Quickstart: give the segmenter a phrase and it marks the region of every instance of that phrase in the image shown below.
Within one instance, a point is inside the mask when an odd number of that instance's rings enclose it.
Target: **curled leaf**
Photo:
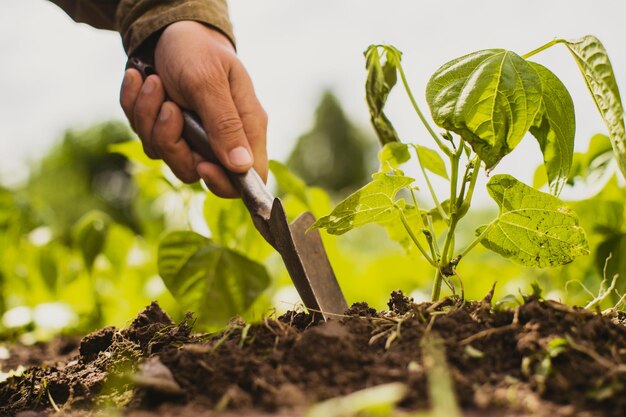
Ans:
[[[619,91],[610,60],[604,46],[596,37],[589,35],[580,39],[569,41],[560,38],[559,42],[564,43],[574,57],[590,91],[597,107],[608,129],[615,157],[622,174],[626,177],[626,137],[624,121],[624,110]]]
[[[390,46],[371,45],[365,52],[367,76],[366,83],[366,97],[371,117],[371,121],[382,145],[392,142],[400,142],[399,138],[392,124],[383,111],[390,91],[395,85],[397,81],[397,64],[401,57],[401,53],[396,49]]]

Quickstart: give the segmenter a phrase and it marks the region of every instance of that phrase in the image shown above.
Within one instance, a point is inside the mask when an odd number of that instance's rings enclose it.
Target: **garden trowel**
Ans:
[[[255,226],[267,242],[275,248],[281,255],[291,278],[304,304],[311,314],[322,317],[326,320],[334,315],[343,314],[348,307],[330,264],[318,231],[309,229],[316,219],[309,211],[301,215],[289,225],[281,200],[272,195],[253,167],[247,173],[241,174],[224,170],[234,187],[238,190],[245,205],[249,211]],[[197,115],[190,111],[183,110],[184,122],[183,137],[192,150],[198,153],[208,161],[221,165],[210,147],[207,135]],[[139,70],[144,78],[155,73],[154,67],[145,63],[137,58],[130,58],[126,67]]]

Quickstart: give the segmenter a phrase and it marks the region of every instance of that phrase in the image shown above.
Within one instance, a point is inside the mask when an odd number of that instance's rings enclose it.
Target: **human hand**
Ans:
[[[251,80],[237,56],[231,43],[223,34],[200,23],[192,21],[180,21],[172,24],[164,30],[155,48],[155,64],[158,75],[150,75],[144,82],[139,72],[133,69],[126,70],[120,97],[122,107],[133,128],[141,139],[146,154],[151,158],[164,160],[178,178],[189,184],[202,178],[211,191],[220,197],[235,197],[239,195],[230,183],[221,167],[206,161],[192,151],[181,137],[183,125],[181,107],[193,110],[198,114],[206,131],[212,148],[220,162],[230,171],[242,173],[254,166],[264,181],[267,177],[267,161],[266,144],[267,116],[255,94]],[[166,94],[173,101],[165,101]]]

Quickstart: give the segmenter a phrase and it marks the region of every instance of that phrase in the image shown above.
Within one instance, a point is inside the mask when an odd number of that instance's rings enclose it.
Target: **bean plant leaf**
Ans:
[[[378,153],[378,158],[381,172],[387,172],[397,168],[407,162],[410,158],[409,146],[406,144],[398,142],[390,142],[383,146]]]
[[[494,175],[487,184],[488,192],[500,208],[498,218],[488,226],[483,226],[477,230],[477,234],[485,233],[481,243],[489,249],[503,256],[526,266],[546,267],[567,264],[578,256],[589,254],[588,244],[584,230],[580,227],[576,214],[556,197],[536,190],[507,175]]]
[[[373,175],[373,180],[338,204],[330,214],[317,220],[312,227],[326,229],[328,233],[339,235],[357,227],[370,223],[384,223],[397,216],[399,211],[404,205],[403,201],[395,202],[396,195],[399,191],[412,183],[415,179],[393,172],[388,173],[377,173]]]
[[[573,100],[563,83],[552,72],[542,65],[532,62],[528,62],[538,74],[542,87],[542,97],[541,110],[537,117],[536,124],[530,127],[530,131],[539,143],[543,155],[545,168],[552,193],[558,195],[567,181],[572,164],[574,147],[575,131],[575,116]]]
[[[502,158],[516,147],[531,126],[541,108],[542,86],[536,69],[525,60],[513,52],[501,49],[490,49],[472,53],[446,63],[435,72],[427,84],[426,98],[434,120],[438,125],[462,136],[485,163],[488,169],[493,168]]]
[[[422,146],[418,145],[414,145],[416,150],[417,155],[420,165],[425,169],[447,180],[449,180],[445,163],[441,156],[435,151],[429,148]]]
[[[401,52],[390,46],[371,45],[365,52],[367,76],[366,83],[366,98],[371,117],[371,121],[380,141],[382,145],[392,142],[400,142],[399,137],[392,124],[385,114],[384,109],[389,93],[395,85],[397,81],[397,65],[401,57]]]
[[[569,41],[562,39],[558,42],[564,43],[574,57],[590,91],[597,107],[608,129],[615,157],[622,174],[626,177],[626,135],[624,121],[624,111],[618,87],[608,55],[603,45],[596,37],[589,35],[580,39]]]
[[[166,286],[183,308],[196,312],[199,320],[207,324],[224,324],[233,316],[245,312],[255,300],[269,285],[270,279],[265,267],[241,254],[218,244],[207,238],[189,231],[177,231],[167,235],[161,240],[158,250],[158,270]]]

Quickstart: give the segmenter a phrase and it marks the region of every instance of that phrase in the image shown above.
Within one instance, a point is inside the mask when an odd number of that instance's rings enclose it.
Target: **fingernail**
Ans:
[[[156,84],[153,80],[149,79],[147,79],[143,87],[143,93],[148,94],[155,90]]]
[[[243,147],[236,147],[229,152],[228,156],[231,163],[236,166],[246,166],[252,164],[252,159],[251,155],[247,149]]]
[[[162,107],[159,113],[158,118],[161,121],[165,121],[169,118],[171,114],[171,110],[165,106],[162,106]]]

